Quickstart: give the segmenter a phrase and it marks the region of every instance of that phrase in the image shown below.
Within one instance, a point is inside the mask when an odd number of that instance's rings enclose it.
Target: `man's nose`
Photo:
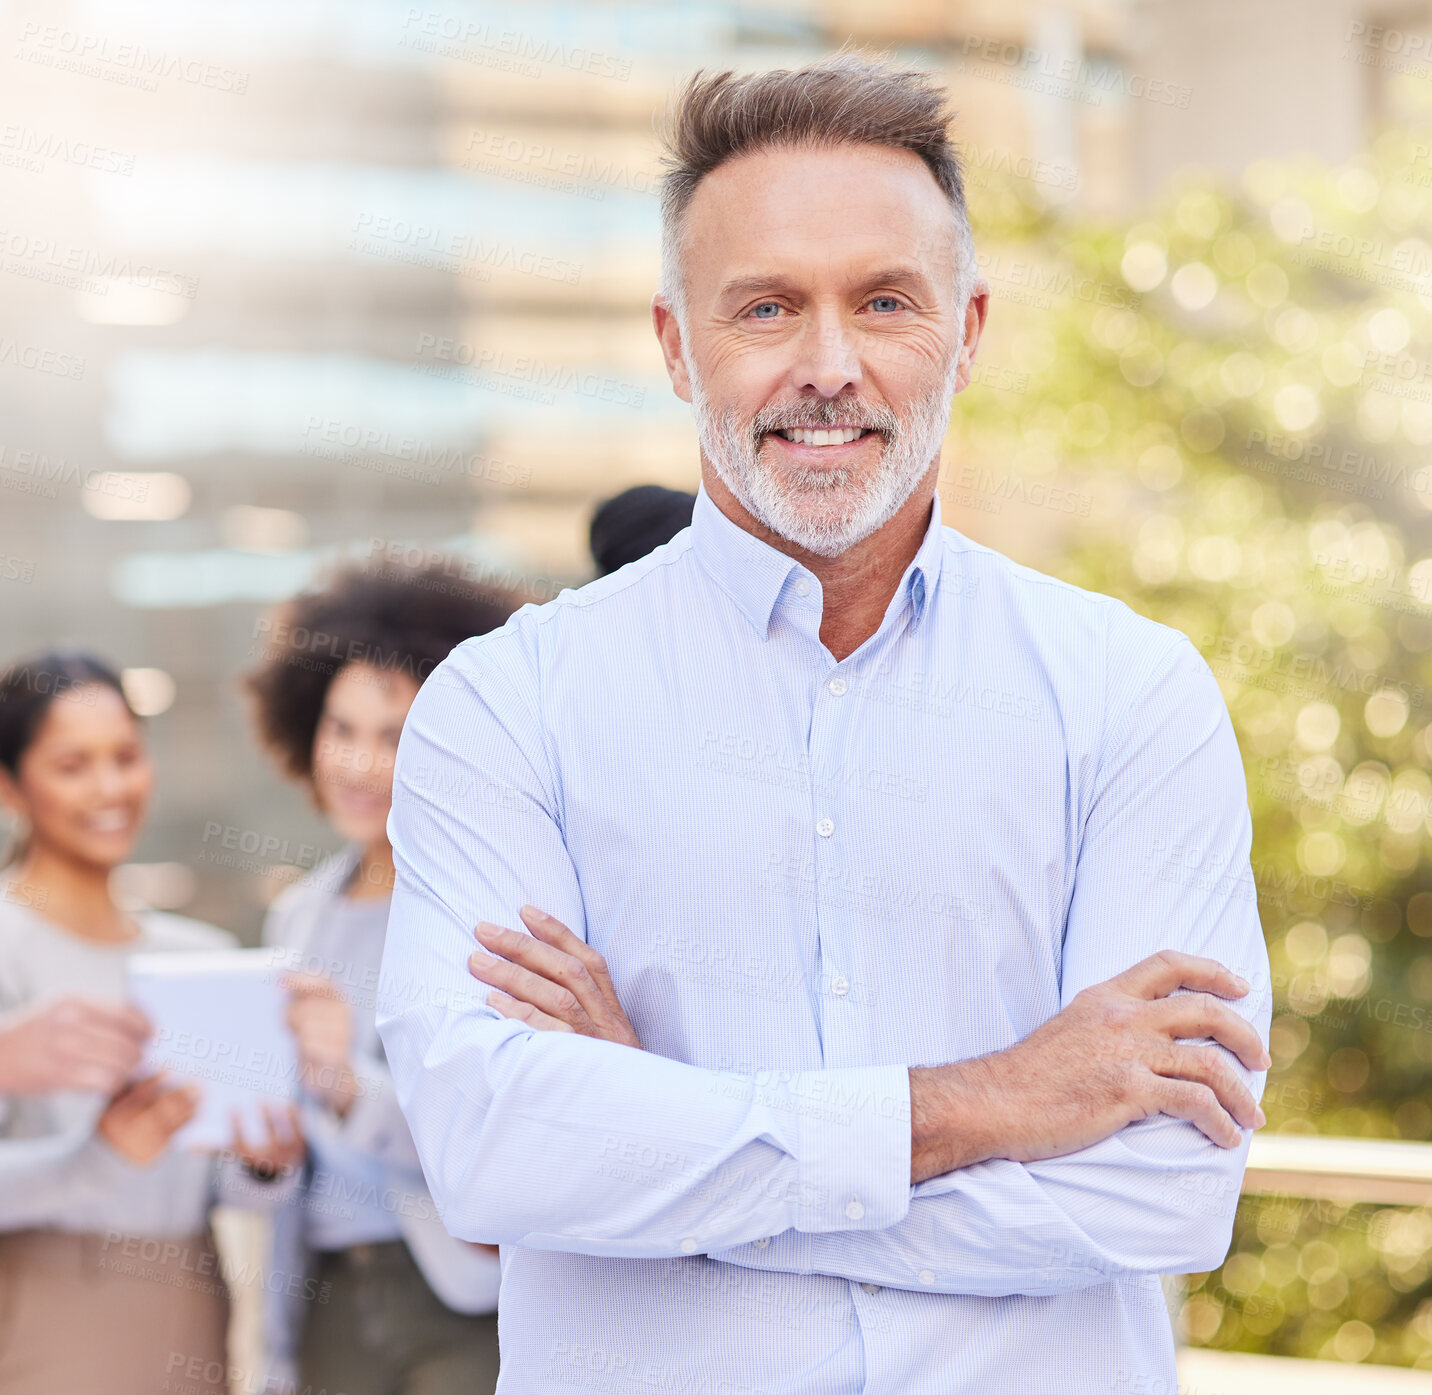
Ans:
[[[797,360],[793,366],[793,386],[802,391],[814,390],[824,397],[832,398],[849,389],[859,389],[863,380],[863,371],[854,336],[846,325],[832,317],[811,319],[800,341]]]

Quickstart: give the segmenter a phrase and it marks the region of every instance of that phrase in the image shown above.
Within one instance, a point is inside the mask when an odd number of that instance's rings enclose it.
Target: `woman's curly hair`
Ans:
[[[466,580],[460,560],[436,559],[416,567],[390,561],[342,564],[315,588],[282,603],[260,621],[258,638],[264,647],[259,664],[241,680],[253,702],[259,737],[287,774],[299,779],[311,779],[313,743],[331,681],[349,663],[364,663],[380,669],[408,674],[418,685],[463,640],[501,627],[528,597],[519,592]]]

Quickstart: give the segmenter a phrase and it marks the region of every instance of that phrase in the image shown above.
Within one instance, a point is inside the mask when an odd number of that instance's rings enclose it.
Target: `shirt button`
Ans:
[[[874,1295],[880,1292],[881,1286],[877,1284],[867,1282],[863,1282],[860,1287],[869,1295]]]
[[[832,980],[831,987],[832,993],[838,996],[845,996],[848,992],[850,986],[848,979],[843,976],[837,976]]]
[[[854,1221],[858,1221],[863,1218],[865,1211],[863,1204],[858,1201],[853,1199],[845,1206],[845,1213],[848,1219]]]
[[[831,678],[827,685],[829,692],[835,696],[842,696],[847,692],[848,688],[847,680],[842,676],[837,675]]]
[[[828,817],[820,819],[816,826],[816,830],[820,836],[828,838],[833,834],[835,827],[833,820]]]
[[[799,577],[795,582],[793,588],[795,594],[802,597],[806,596],[810,593],[811,587],[809,580],[803,577]]]
[[[753,1243],[757,1248],[766,1248],[771,1242],[770,1236],[756,1239]]]
[[[681,1240],[680,1245],[681,1251],[686,1254],[694,1254],[699,1246],[696,1238],[688,1237]]]
[[[929,1285],[934,1283],[936,1277],[934,1271],[927,1268],[919,1271],[917,1277],[920,1283],[924,1285]]]

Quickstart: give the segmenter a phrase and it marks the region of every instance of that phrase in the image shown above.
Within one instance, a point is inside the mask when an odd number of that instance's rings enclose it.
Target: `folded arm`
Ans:
[[[793,1231],[715,1256],[755,1268],[831,1274],[890,1286],[985,1295],[1059,1292],[1127,1275],[1213,1268],[1225,1250],[1251,1127],[1262,1123],[1254,1094],[1266,1063],[1267,974],[1248,861],[1248,820],[1240,765],[1226,713],[1207,668],[1181,640],[1159,658],[1113,727],[1085,825],[1067,922],[1060,1013],[1013,1048],[974,1060],[911,1070],[913,1192],[906,1221],[878,1232],[809,1234]],[[638,1044],[600,957],[549,916],[528,908],[522,914],[531,935],[482,926],[470,972],[496,989],[489,1000],[503,1014],[542,1031],[572,1032]],[[1224,965],[1241,968],[1242,984]]]
[[[983,1295],[1058,1293],[1137,1274],[1199,1272],[1218,1267],[1226,1254],[1252,1130],[1223,1118],[1224,1148],[1190,1122],[1188,1088],[1203,1091],[1194,1105],[1221,1116],[1217,1102],[1175,1052],[1196,1050],[1259,1097],[1265,1074],[1221,1044],[1185,1042],[1152,1068],[1167,1072],[1170,1112],[1154,1114],[1067,1154],[1028,1161],[1032,1137],[1081,1092],[1096,1106],[1096,1062],[1067,1076],[1051,1056],[1041,1083],[1030,1052],[1018,1071],[1004,1068],[1020,1049],[985,1060],[984,1111],[972,1130],[995,1136],[979,1144],[983,1160],[923,1180],[912,1188],[908,1217],[875,1233],[775,1237],[768,1246],[735,1248],[716,1257],[751,1267],[830,1274],[894,1287]],[[1215,680],[1193,646],[1180,640],[1157,665],[1123,719],[1112,722],[1080,846],[1064,941],[1062,1006],[1161,949],[1208,957],[1242,975],[1252,990],[1223,1005],[1252,1025],[1265,1047],[1271,1013],[1270,978],[1250,865],[1251,828],[1244,776],[1232,726]],[[1165,1007],[1195,1014],[1199,1004],[1179,993]]]
[[[560,827],[560,796],[537,717],[540,700],[533,629],[521,614],[506,630],[460,647],[426,682],[407,718],[398,753],[389,829],[398,873],[379,984],[378,1023],[395,1087],[438,1209],[451,1233],[461,1238],[608,1256],[651,1258],[710,1252],[788,1230],[819,1232],[861,1225],[876,1229],[897,1223],[908,1209],[910,1150],[908,1075],[903,1066],[742,1076],[707,1070],[579,1035],[535,1032],[496,1013],[465,968],[479,921],[517,924],[517,908],[536,898],[585,939],[582,893]],[[832,1098],[842,1099],[849,1121],[833,1119]]]

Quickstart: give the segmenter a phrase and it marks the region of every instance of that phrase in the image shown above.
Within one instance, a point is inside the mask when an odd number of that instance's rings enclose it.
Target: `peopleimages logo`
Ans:
[[[146,262],[135,262],[127,258],[98,252],[93,249],[24,233],[16,229],[0,227],[0,257],[6,259],[0,268],[10,274],[25,275],[38,280],[50,279],[43,273],[58,273],[84,278],[93,284],[85,287],[103,295],[111,282],[124,281],[138,288],[192,299],[197,295],[198,279]]]
[[[180,81],[209,89],[241,95],[248,90],[250,73],[225,67],[219,63],[152,48],[133,42],[115,41],[106,35],[83,32],[36,21],[26,21],[21,29],[19,46],[12,56],[29,62],[155,92],[160,79]]]
[[[129,175],[134,171],[134,154],[116,151],[106,146],[82,140],[76,141],[51,132],[43,132],[15,122],[0,127],[0,163],[16,163],[40,173],[46,164],[53,161],[102,172]]]
[[[0,367],[9,366],[20,367],[55,376],[78,380],[83,380],[88,360],[60,350],[18,342],[14,339],[0,336]]]

